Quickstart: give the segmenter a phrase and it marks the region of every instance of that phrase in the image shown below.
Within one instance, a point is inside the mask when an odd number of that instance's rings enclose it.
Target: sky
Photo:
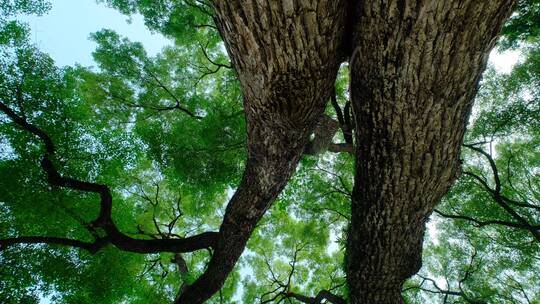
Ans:
[[[142,16],[136,16],[129,18],[112,9],[107,7],[103,4],[97,4],[95,0],[50,0],[52,8],[46,15],[38,17],[32,16],[20,18],[28,23],[31,29],[31,38],[33,43],[52,57],[59,66],[73,65],[77,63],[86,66],[95,65],[91,53],[96,48],[96,44],[89,40],[89,35],[104,28],[115,30],[120,35],[142,43],[149,55],[155,55],[165,46],[173,43],[160,34],[151,32],[145,27]],[[490,62],[499,72],[509,73],[512,67],[519,59],[519,52],[513,51],[502,53],[495,51],[490,55]],[[51,303],[51,297],[43,297],[40,303],[45,304]],[[436,230],[431,226],[429,230],[433,238],[436,238]]]
[[[91,53],[98,46],[89,39],[89,35],[104,28],[112,29],[133,41],[138,41],[142,43],[149,54],[154,55],[171,42],[158,33],[152,33],[145,27],[143,18],[139,16],[132,17],[130,22],[126,16],[121,14],[115,10],[107,7],[103,4],[97,4],[95,0],[49,0],[53,7],[45,16],[31,16],[20,18],[28,23],[31,28],[31,39],[41,50],[49,54],[59,66],[71,65],[78,63],[84,66],[94,65]]]

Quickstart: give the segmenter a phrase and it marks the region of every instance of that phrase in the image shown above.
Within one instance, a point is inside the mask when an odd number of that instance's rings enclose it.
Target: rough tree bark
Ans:
[[[243,251],[246,243],[259,220],[286,184],[297,165],[312,132],[330,97],[339,66],[345,55],[342,45],[347,12],[345,0],[297,0],[275,1],[218,0],[213,2],[217,24],[237,73],[243,91],[248,135],[248,160],[242,181],[228,205],[219,233],[218,241],[206,271],[180,297],[176,303],[202,303],[220,289]]]
[[[217,0],[213,2],[218,26],[238,75],[243,91],[248,133],[248,162],[241,184],[227,207],[213,256],[204,274],[179,297],[178,303],[202,303],[220,289],[242,252],[256,224],[285,185],[294,170],[331,93],[337,70],[345,55],[350,55],[352,99],[356,123],[357,161],[351,224],[348,241],[347,273],[351,303],[402,303],[400,292],[402,283],[420,268],[422,243],[427,217],[458,174],[460,146],[476,89],[487,59],[501,25],[510,12],[514,0],[475,1],[471,0],[425,1],[401,0],[373,1],[294,0],[280,1]],[[349,20],[352,24],[352,41],[346,26]],[[349,5],[354,6],[352,20],[348,19]],[[353,48],[352,54],[345,54],[349,42]]]
[[[501,26],[511,11],[514,0],[444,0],[413,1],[409,0],[389,0],[385,1],[360,1],[355,5],[354,14],[351,65],[351,93],[356,123],[356,170],[352,204],[352,216],[347,245],[347,279],[350,286],[350,303],[402,303],[401,286],[406,279],[417,272],[421,265],[422,242],[427,218],[459,173],[459,154],[465,128],[480,77]]]

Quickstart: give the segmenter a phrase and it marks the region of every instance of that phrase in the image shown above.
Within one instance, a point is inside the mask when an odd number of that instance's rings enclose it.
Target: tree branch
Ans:
[[[41,161],[41,166],[46,173],[49,184],[63,188],[99,194],[100,198],[100,209],[99,216],[88,226],[92,229],[101,228],[106,233],[105,237],[96,239],[94,243],[86,243],[81,241],[52,237],[41,237],[35,236],[14,238],[1,240],[2,247],[23,243],[42,243],[73,246],[91,251],[100,249],[107,243],[111,243],[120,250],[141,253],[174,252],[189,252],[214,246],[217,242],[218,232],[208,232],[182,239],[163,239],[145,240],[132,238],[119,231],[112,219],[112,195],[110,189],[105,185],[78,180],[70,177],[65,177],[60,174],[52,161],[56,150],[51,137],[39,128],[29,123],[6,105],[0,101],[0,110],[4,113],[23,129],[37,136],[44,143],[46,152]]]
[[[471,172],[464,172],[464,174],[472,177],[479,182],[482,187],[488,192],[496,203],[508,214],[519,223],[520,227],[529,231],[536,241],[540,242],[540,233],[536,227],[537,226],[531,224],[508,204],[511,203],[517,203],[501,194],[502,187],[497,166],[495,161],[490,154],[478,147],[471,145],[464,144],[464,146],[484,156],[489,162],[495,184],[495,189],[491,188],[485,180],[479,176]]]
[[[314,298],[290,291],[292,280],[296,267],[299,252],[303,250],[306,245],[297,244],[293,253],[292,261],[288,264],[292,267],[287,276],[287,282],[282,282],[273,271],[265,254],[263,254],[266,265],[268,268],[272,279],[269,281],[278,287],[261,295],[260,302],[262,304],[274,302],[280,303],[284,300],[292,298],[300,302],[310,304],[319,304],[328,302],[335,304],[344,304],[347,302],[342,298],[332,293],[331,290],[321,290]],[[264,298],[273,294],[273,296],[265,301]]]
[[[353,145],[352,132],[350,114],[350,103],[346,103],[344,111],[343,112],[337,101],[337,96],[335,87],[334,86],[331,96],[331,104],[335,110],[338,121],[346,144],[352,147]],[[335,151],[330,151],[333,152]],[[350,151],[345,151],[348,152]]]
[[[152,72],[147,67],[143,65],[142,67],[145,72],[150,75],[150,76],[158,85],[161,88],[175,101],[175,105],[174,106],[164,107],[149,107],[159,112],[172,110],[177,109],[183,112],[196,119],[201,120],[203,117],[197,115],[192,112],[186,108],[182,106],[180,101],[164,83]]]
[[[225,64],[219,63],[211,59],[207,52],[206,51],[206,47],[208,46],[208,42],[206,46],[199,45],[205,58],[212,64],[219,68],[233,69],[233,66],[230,64]]]
[[[484,221],[473,218],[468,216],[462,215],[447,214],[439,210],[435,210],[433,211],[442,217],[446,218],[464,220],[468,221],[473,222],[476,227],[482,227],[492,225],[499,225],[522,229],[529,230],[529,226],[526,226],[519,223],[505,221],[499,220],[488,220]],[[531,226],[535,229],[540,229],[540,224],[535,226]]]

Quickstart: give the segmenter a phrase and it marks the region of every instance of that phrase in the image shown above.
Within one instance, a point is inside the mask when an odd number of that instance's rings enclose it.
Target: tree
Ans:
[[[270,289],[263,291],[249,281],[243,282],[246,302],[256,297],[262,302],[296,301],[306,303],[402,303],[402,284],[420,269],[426,220],[459,174],[461,146],[473,100],[489,53],[515,1],[392,1],[355,3],[344,1],[293,1],[257,3],[245,1],[193,1],[139,2],[111,0],[107,3],[127,14],[142,12],[149,27],[175,39],[178,45],[151,59],[141,47],[106,29],[93,35],[99,46],[94,54],[100,70],[77,67],[60,70],[48,58],[23,39],[5,39],[0,110],[4,113],[3,140],[8,148],[2,161],[4,182],[1,199],[9,227],[2,242],[2,257],[11,263],[27,249],[45,250],[43,246],[21,247],[15,244],[64,244],[44,258],[62,267],[61,271],[35,260],[22,263],[40,276],[8,281],[24,298],[24,288],[47,282],[63,301],[96,302],[96,289],[104,292],[101,301],[145,301],[143,295],[156,294],[150,298],[158,303],[174,295],[175,303],[202,303],[217,293],[214,301],[230,300],[240,275],[234,267],[248,245],[247,261],[257,278],[268,271]],[[489,162],[496,188],[475,172],[464,172],[513,217],[513,221],[495,221],[537,235],[536,225],[505,207],[511,204],[535,210],[530,201],[515,201],[502,190],[492,156],[473,143],[467,146]],[[431,282],[438,293],[473,301],[477,296],[461,288],[477,265],[476,250],[464,264],[465,273],[457,291],[438,286],[437,280],[426,278],[405,290],[426,290],[423,284]],[[343,229],[345,252],[327,253],[328,238],[339,229]],[[468,215],[449,213],[438,209],[437,214],[482,225],[486,222]],[[297,169],[297,174],[267,219],[262,219]],[[49,213],[47,231],[28,224]],[[2,9],[13,15],[24,1],[7,2]],[[101,284],[74,281],[72,277],[108,278]],[[146,261],[141,277],[145,283],[133,289],[136,271]],[[523,9],[530,2],[524,2],[510,24],[520,24]],[[339,127],[343,144],[329,142]],[[320,154],[326,149],[340,153],[331,159]],[[63,247],[84,249],[95,258]],[[509,42],[521,36],[510,29]],[[221,36],[231,61],[222,53]],[[119,279],[104,275],[110,267]],[[349,72],[339,70],[343,62],[348,62]],[[100,202],[98,210],[90,208],[97,198]],[[316,218],[333,227],[317,225]],[[350,76],[350,93],[344,89]],[[222,204],[236,186],[226,206]],[[312,186],[313,193],[300,192]]]

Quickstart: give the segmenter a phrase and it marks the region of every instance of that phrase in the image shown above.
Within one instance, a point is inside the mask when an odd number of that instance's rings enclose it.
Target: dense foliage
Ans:
[[[146,1],[109,0],[104,2],[125,14],[143,14],[147,26],[175,42],[156,56],[149,56],[140,43],[130,41],[107,28],[91,35],[98,46],[93,54],[98,67],[57,67],[51,58],[29,42],[27,27],[16,19],[22,14],[45,14],[50,5],[42,0],[0,0],[0,101],[4,107],[0,113],[0,239],[28,236],[46,236],[91,241],[103,232],[91,229],[91,221],[100,213],[97,195],[52,186],[39,163],[45,148],[42,140],[16,123],[4,109],[9,108],[28,123],[47,133],[54,143],[57,166],[64,176],[107,185],[113,190],[113,219],[121,232],[139,239],[178,239],[219,228],[226,203],[241,177],[245,156],[245,134],[241,92],[206,2],[194,0]],[[403,287],[409,303],[540,303],[540,124],[540,43],[538,39],[540,1],[522,0],[503,32],[502,45],[520,49],[523,58],[510,74],[500,74],[492,69],[486,71],[464,144],[462,176],[438,208],[429,225],[422,270]],[[321,289],[345,296],[346,288],[343,264],[353,176],[353,158],[349,153],[325,153],[305,156],[292,180],[259,224],[235,270],[212,303],[278,303],[286,300],[295,303],[300,295],[315,297]],[[203,271],[211,250],[183,254],[165,253],[142,254],[126,252],[109,245],[95,252],[60,245],[22,244],[0,247],[0,303],[38,303],[44,295],[56,303],[168,303]],[[349,115],[347,65],[343,66],[336,84],[335,102],[328,105],[327,114],[340,120]],[[347,132],[337,133],[335,142],[347,141]]]

